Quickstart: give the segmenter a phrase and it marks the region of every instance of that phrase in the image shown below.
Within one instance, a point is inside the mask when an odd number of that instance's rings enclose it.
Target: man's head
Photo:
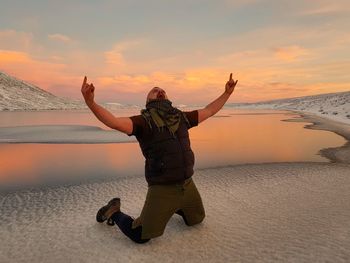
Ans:
[[[159,99],[168,99],[166,92],[162,89],[158,87],[153,87],[155,88],[152,88],[149,92],[147,96],[146,103],[147,103],[152,100]]]

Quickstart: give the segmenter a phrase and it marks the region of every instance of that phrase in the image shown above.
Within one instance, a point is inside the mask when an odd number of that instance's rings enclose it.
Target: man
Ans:
[[[146,108],[142,110],[140,115],[129,117],[116,117],[108,111],[94,102],[94,85],[86,83],[88,78],[84,78],[81,90],[87,105],[99,120],[109,127],[125,133],[130,136],[136,136],[145,159],[145,175],[148,185],[148,190],[145,203],[140,216],[136,220],[120,211],[120,198],[114,198],[97,211],[96,220],[101,223],[107,221],[108,225],[117,225],[124,234],[136,243],[145,243],[151,239],[162,235],[167,223],[171,217],[175,213],[182,217],[186,225],[191,226],[202,222],[205,216],[205,212],[200,195],[192,178],[194,162],[194,155],[191,149],[188,130],[217,113],[223,106],[233,92],[238,80],[234,81],[231,74],[224,91],[219,97],[202,109],[187,112],[183,112],[173,107],[164,90],[156,86],[147,94]]]

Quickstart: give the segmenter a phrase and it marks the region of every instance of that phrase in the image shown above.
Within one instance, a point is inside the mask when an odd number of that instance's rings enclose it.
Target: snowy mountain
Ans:
[[[8,75],[0,71],[0,111],[4,111],[47,110],[60,110],[83,109],[88,109],[83,99],[81,100],[75,100],[56,96],[51,93],[24,81]],[[134,105],[126,105],[115,102],[108,102],[106,103],[98,103],[107,109],[114,110],[124,108],[139,108]]]
[[[350,91],[345,92],[331,93],[325,94],[292,98],[273,100],[254,103],[231,103],[226,106],[237,108],[244,109],[265,109],[288,110],[293,110],[303,112],[316,114],[316,115],[336,120],[347,123],[350,123]]]
[[[8,75],[0,71],[0,111],[5,111],[7,110],[11,111],[18,110],[41,110],[64,109],[83,109],[88,108],[83,101],[75,100],[64,98],[58,97],[36,86]]]

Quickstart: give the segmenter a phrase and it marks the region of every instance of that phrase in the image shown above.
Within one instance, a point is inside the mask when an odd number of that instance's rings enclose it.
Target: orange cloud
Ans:
[[[101,88],[107,90],[111,90],[123,92],[133,93],[137,93],[145,91],[150,84],[151,83],[151,79],[147,76],[143,75],[138,75],[134,76],[125,74],[121,75],[117,75],[112,77],[101,77],[97,78],[97,80],[96,85],[97,85]]]
[[[131,49],[141,45],[142,44],[146,42],[146,40],[144,39],[135,39],[131,40],[124,40],[119,42],[115,44],[111,50],[104,52],[105,60],[105,61],[108,64],[118,65],[121,66],[126,64],[123,53],[124,52]]]
[[[117,50],[114,50],[110,51],[104,52],[105,56],[106,63],[111,64],[117,65],[121,66],[125,64],[124,58],[121,52],[118,52]]]
[[[346,76],[346,70],[350,65],[336,62],[319,64],[313,67],[301,66],[293,68],[274,65],[256,63],[254,68],[253,57],[260,52],[248,52],[251,56],[251,62],[232,72],[234,78],[239,80],[238,85],[230,102],[256,101],[316,94],[349,90],[350,85],[349,81],[338,82],[334,79],[329,79],[321,82],[320,78],[327,72],[332,76]],[[96,98],[105,101],[114,101],[124,103],[118,100],[118,93],[130,94],[123,97],[129,96],[131,101],[135,98],[143,98],[150,88],[159,86],[165,89],[172,99],[177,103],[184,103],[188,104],[209,102],[221,94],[224,90],[224,86],[230,73],[229,64],[224,67],[190,68],[177,72],[155,71],[148,74],[119,74],[111,76],[95,72],[96,77],[87,77],[96,85]],[[58,95],[69,94],[81,99],[80,88],[83,73],[79,74],[79,67],[74,73],[65,63],[56,63],[38,60],[23,52],[0,50],[0,69],[25,80]],[[87,68],[90,63],[83,63]],[[242,55],[236,55],[236,59]]]
[[[50,85],[59,83],[64,84],[71,83],[72,78],[73,76],[65,73],[67,69],[66,65],[62,63],[53,63],[42,60],[38,60],[33,58],[28,54],[24,52],[3,50],[0,50],[0,69],[8,73],[9,74],[38,86],[39,87],[50,91]]]
[[[284,60],[282,61],[292,62],[300,58],[301,57],[309,54],[309,52],[305,49],[299,46],[294,45],[292,46],[283,47],[275,48],[274,50],[275,56],[279,59]]]
[[[95,84],[98,99],[124,103],[118,99],[123,98],[132,101],[136,98],[143,98],[148,90],[155,86],[159,86],[165,89],[173,98],[181,103],[204,103],[212,100],[222,92],[230,72],[239,80],[233,101],[255,101],[290,96],[299,96],[313,94],[317,91],[321,93],[336,91],[343,91],[348,84],[347,73],[346,69],[350,66],[348,62],[339,60],[330,62],[322,61],[322,55],[328,53],[334,53],[341,44],[337,43],[347,34],[336,34],[337,37],[331,39],[333,45],[325,45],[318,47],[306,49],[300,44],[285,44],[300,42],[304,34],[323,40],[326,35],[317,31],[296,30],[287,36],[286,43],[273,43],[278,48],[271,48],[269,44],[255,48],[243,46],[247,43],[256,41],[263,42],[267,39],[273,39],[280,34],[285,35],[285,29],[277,27],[240,35],[233,46],[232,39],[227,39],[215,41],[195,52],[185,52],[178,55],[163,57],[158,56],[153,59],[143,60],[133,60],[135,49],[146,51],[151,40],[145,39],[127,40],[116,43],[109,51],[86,51],[82,49],[77,49],[58,54],[50,53],[39,53],[45,59],[39,59],[32,54],[36,53],[5,50],[0,50],[0,69],[61,96],[67,95],[81,99],[80,87],[83,76],[87,75],[89,80]],[[210,52],[224,46],[232,46],[232,50],[239,50],[227,54]],[[342,39],[342,49],[347,47]],[[198,60],[204,63],[191,63]],[[294,40],[289,36],[298,38]]]
[[[118,92],[134,94],[142,98],[152,87],[157,86],[164,88],[172,99],[187,103],[201,101],[199,100],[207,101],[208,98],[212,99],[220,93],[220,91],[224,91],[224,86],[229,77],[228,71],[224,74],[219,70],[212,68],[206,68],[204,69],[189,69],[182,72],[171,72],[155,71],[149,74],[138,74],[134,75],[126,74],[121,74],[110,77],[100,77],[96,83],[97,90],[113,92]]]
[[[0,55],[1,53],[0,60],[3,63],[24,63],[28,61],[29,59],[28,55],[26,53],[22,52],[10,51],[4,50],[0,50]]]

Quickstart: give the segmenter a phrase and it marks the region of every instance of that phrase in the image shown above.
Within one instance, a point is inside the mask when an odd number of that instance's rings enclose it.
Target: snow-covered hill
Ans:
[[[20,110],[40,110],[63,109],[86,109],[87,107],[83,101],[69,99],[56,96],[36,86],[8,75],[0,71],[0,111],[11,110],[9,111]]]
[[[288,110],[292,110],[309,113],[343,122],[350,124],[350,91],[342,92],[325,94],[301,97],[266,101],[254,103],[235,103],[229,104],[226,106],[242,109],[265,109]]]
[[[59,97],[38,87],[0,71],[0,111],[11,111],[52,110],[61,110],[84,109],[88,109],[83,99],[81,100],[77,100]],[[96,102],[100,105],[110,110],[125,109],[125,108],[138,109],[140,106],[132,105],[126,105],[115,102],[106,102],[104,103]]]

